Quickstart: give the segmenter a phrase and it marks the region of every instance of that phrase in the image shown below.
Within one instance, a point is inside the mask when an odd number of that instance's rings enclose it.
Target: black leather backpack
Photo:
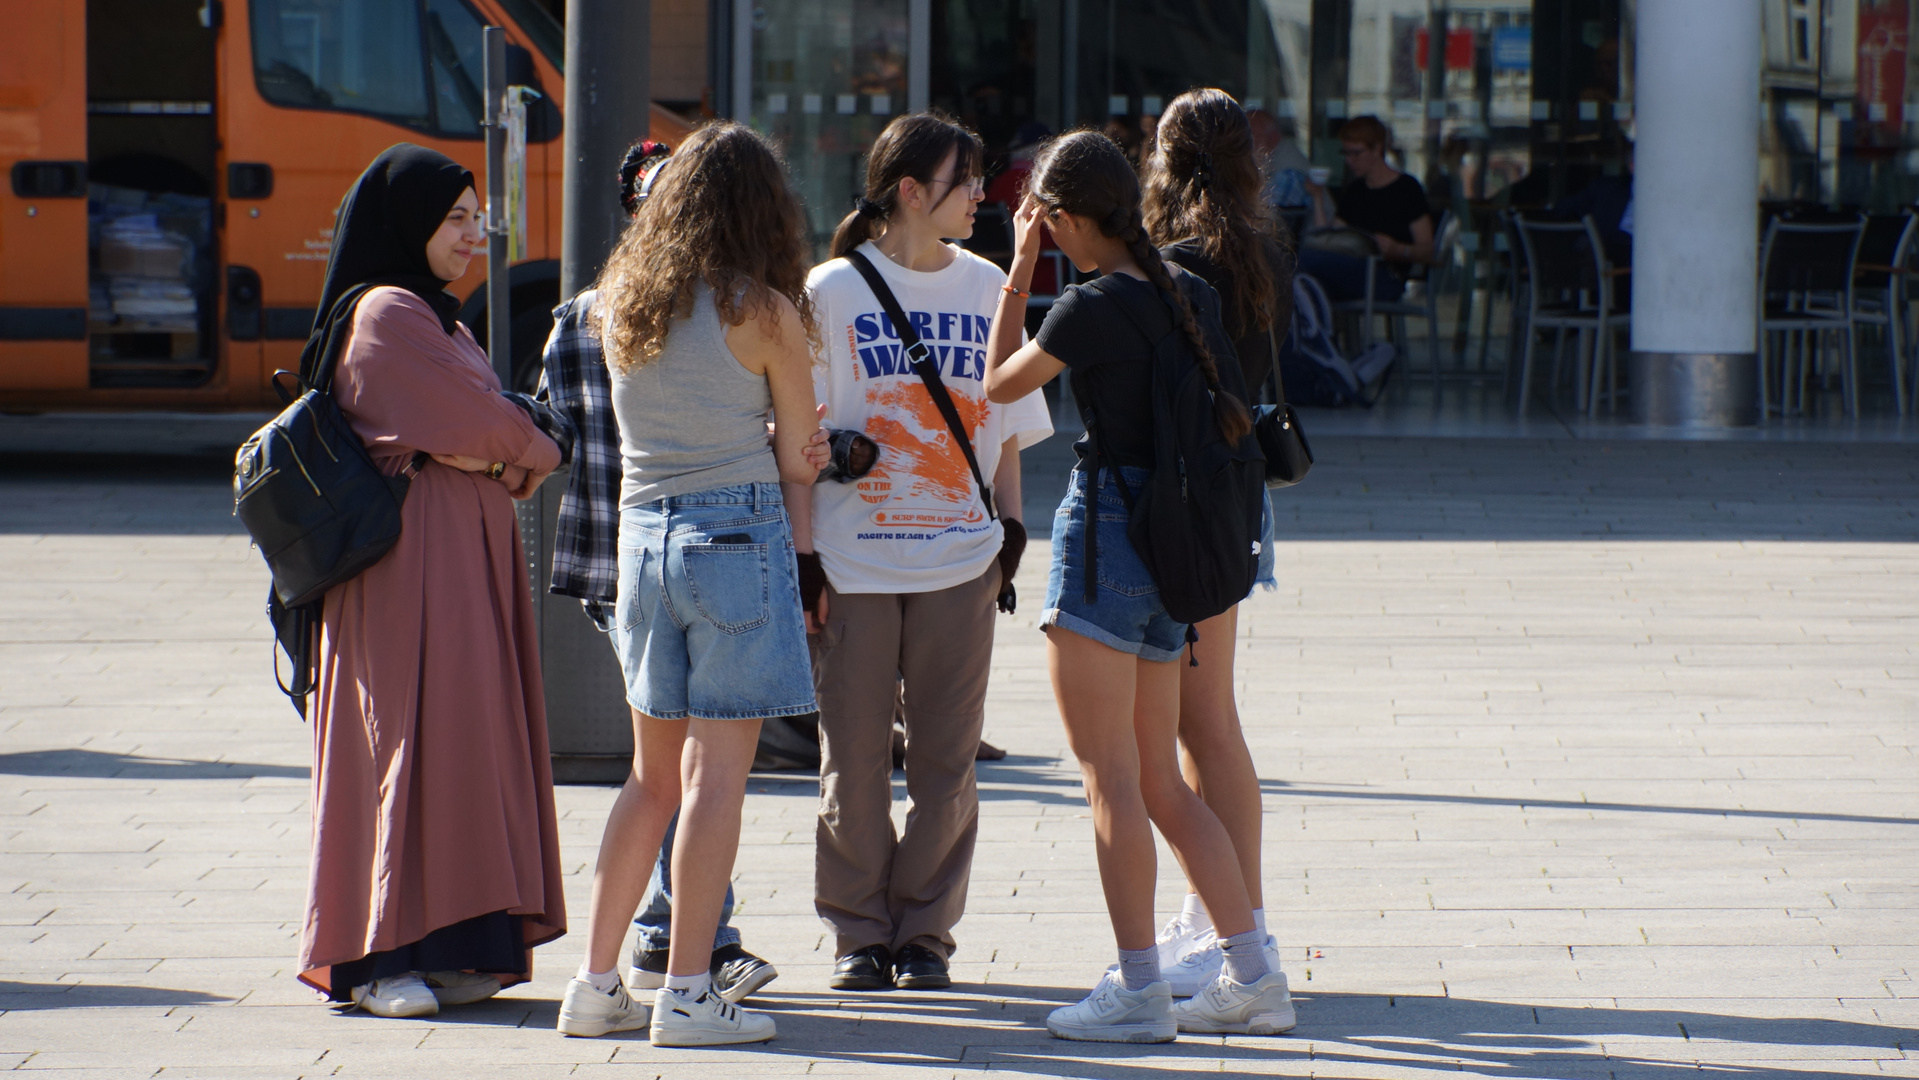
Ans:
[[[235,459],[235,513],[266,560],[273,578],[268,607],[278,639],[295,668],[291,684],[280,683],[302,716],[312,684],[320,603],[327,590],[358,575],[384,556],[400,538],[402,505],[411,477],[382,475],[330,392],[336,358],[327,358],[316,373],[315,384],[295,397],[284,383],[301,384],[297,374],[277,371],[272,382],[288,407],[240,446]]]

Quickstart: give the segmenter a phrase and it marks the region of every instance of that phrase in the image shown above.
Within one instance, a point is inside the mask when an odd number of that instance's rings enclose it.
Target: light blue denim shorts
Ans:
[[[809,713],[816,709],[791,533],[778,483],[733,486],[666,498],[621,512],[618,548],[618,587],[611,638],[622,665],[629,705],[647,715],[665,719],[756,719]]]
[[[1041,628],[1060,627],[1109,647],[1144,659],[1164,662],[1178,659],[1186,643],[1187,625],[1173,620],[1161,604],[1158,587],[1127,536],[1128,511],[1111,469],[1101,470],[1102,483],[1095,502],[1098,536],[1095,598],[1087,601],[1084,585],[1087,474],[1075,467],[1069,478],[1069,489],[1054,517],[1051,562]],[[1148,469],[1124,466],[1121,470],[1130,488],[1138,491],[1150,476]]]

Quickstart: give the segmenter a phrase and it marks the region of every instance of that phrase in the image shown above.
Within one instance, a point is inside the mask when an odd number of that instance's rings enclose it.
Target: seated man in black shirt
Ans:
[[[1373,116],[1360,116],[1342,125],[1339,135],[1349,180],[1332,196],[1337,210],[1336,223],[1371,234],[1382,260],[1374,282],[1374,298],[1391,301],[1403,295],[1406,271],[1411,264],[1432,262],[1435,226],[1425,194],[1420,182],[1394,168],[1385,158],[1389,137],[1384,125]],[[1353,255],[1301,246],[1298,269],[1316,278],[1334,302],[1362,299],[1365,294],[1366,260]],[[1317,216],[1326,216],[1321,204]]]

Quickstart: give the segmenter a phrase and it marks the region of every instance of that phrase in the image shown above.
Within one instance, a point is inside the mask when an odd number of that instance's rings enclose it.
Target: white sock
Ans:
[[[1263,941],[1268,935],[1265,913],[1263,907],[1252,908],[1252,914],[1254,921],[1256,930],[1260,933]]]
[[[1210,929],[1213,924],[1204,903],[1198,894],[1189,892],[1183,899],[1180,917],[1185,924],[1194,929]]]
[[[706,993],[710,986],[711,980],[710,972],[701,972],[695,975],[679,976],[670,974],[666,976],[664,987],[689,1001],[697,1000]]]
[[[577,977],[582,980],[587,982],[600,992],[610,994],[619,986],[620,981],[616,971],[596,972],[591,972],[584,961],[578,970]]]

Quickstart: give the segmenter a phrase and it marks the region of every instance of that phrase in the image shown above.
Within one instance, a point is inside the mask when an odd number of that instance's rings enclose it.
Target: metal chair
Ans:
[[[1852,312],[1853,323],[1884,327],[1884,339],[1897,413],[1902,416],[1908,415],[1909,405],[1905,391],[1905,372],[1910,341],[1906,324],[1909,303],[1907,288],[1915,239],[1919,234],[1919,217],[1910,209],[1898,215],[1875,215],[1868,217],[1857,255]]]
[[[1859,246],[1865,230],[1865,217],[1844,223],[1801,223],[1778,217],[1768,225],[1761,254],[1761,289],[1759,381],[1761,413],[1772,413],[1774,339],[1780,341],[1778,415],[1787,416],[1803,411],[1805,377],[1818,363],[1824,339],[1837,335],[1844,343],[1844,354],[1839,367],[1846,416],[1857,416],[1856,339],[1854,284]]]
[[[1616,366],[1613,331],[1630,323],[1630,315],[1614,302],[1615,273],[1607,260],[1596,228],[1589,215],[1578,222],[1532,221],[1519,214],[1514,220],[1529,273],[1519,380],[1519,413],[1522,417],[1530,401],[1533,353],[1540,330],[1555,331],[1554,386],[1558,381],[1567,329],[1578,333],[1574,405],[1595,416],[1603,383],[1608,401],[1616,408]],[[1588,333],[1596,339],[1589,359],[1586,341]]]
[[[1332,304],[1335,312],[1359,314],[1361,318],[1360,340],[1362,348],[1371,347],[1376,316],[1391,319],[1393,340],[1404,348],[1406,317],[1418,317],[1427,320],[1429,351],[1433,386],[1436,397],[1441,387],[1441,372],[1438,300],[1443,287],[1457,271],[1458,221],[1449,213],[1442,213],[1435,229],[1434,264],[1422,267],[1425,276],[1408,282],[1409,289],[1417,283],[1421,291],[1415,299],[1379,300],[1375,295],[1377,271],[1383,260],[1379,255],[1368,256],[1366,267],[1366,292],[1362,299]]]

